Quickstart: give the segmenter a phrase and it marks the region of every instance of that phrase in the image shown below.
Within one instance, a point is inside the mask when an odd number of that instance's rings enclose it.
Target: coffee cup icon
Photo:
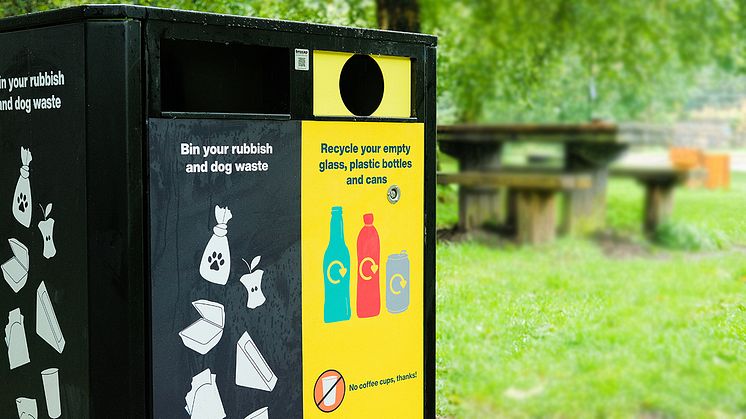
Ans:
[[[55,419],[61,417],[61,409],[59,387],[59,370],[56,368],[50,368],[41,372],[41,374],[46,402],[48,417]]]
[[[336,390],[335,388],[340,376],[334,375],[330,375],[322,378],[322,390],[325,395],[322,403],[328,407],[334,406],[336,402]]]

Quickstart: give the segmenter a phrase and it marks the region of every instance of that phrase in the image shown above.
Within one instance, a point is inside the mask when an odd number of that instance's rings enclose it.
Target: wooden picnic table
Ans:
[[[567,173],[580,173],[591,176],[591,187],[565,190],[564,218],[562,224],[562,231],[584,233],[594,231],[603,226],[606,212],[606,191],[610,165],[628,146],[620,136],[617,124],[595,122],[583,124],[509,124],[487,125],[440,125],[436,132],[441,151],[457,159],[462,172],[471,171],[495,172],[501,170],[503,146],[507,143],[545,143],[560,144],[564,146],[563,170]],[[501,210],[499,190],[493,186],[461,186],[459,190],[459,210],[461,228],[469,229],[492,219],[500,220]]]

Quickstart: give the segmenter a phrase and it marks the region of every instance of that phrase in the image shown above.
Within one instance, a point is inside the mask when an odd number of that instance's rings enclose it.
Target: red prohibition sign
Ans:
[[[329,413],[337,409],[341,404],[345,396],[346,386],[344,378],[338,371],[330,369],[321,374],[316,381],[314,388],[314,401],[316,405],[322,412]]]

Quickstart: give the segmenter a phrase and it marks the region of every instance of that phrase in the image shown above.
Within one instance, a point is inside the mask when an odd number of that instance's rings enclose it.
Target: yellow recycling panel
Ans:
[[[303,379],[303,410],[305,418],[422,418],[424,414],[423,302],[424,224],[424,127],[418,123],[304,121],[302,125],[301,221]],[[392,203],[388,191],[394,184],[400,192]]]
[[[322,51],[313,51],[313,103],[315,116],[329,116],[340,117],[361,115],[353,113],[345,103],[340,86],[340,82],[345,66],[355,54],[349,53]],[[369,99],[375,101],[372,105],[373,113],[367,116],[385,118],[408,118],[412,116],[411,93],[411,59],[407,57],[399,57],[378,55],[364,56],[369,57],[377,64],[383,79],[383,96],[378,100],[374,97],[362,99]],[[367,78],[369,74],[357,74],[352,76],[358,83],[360,87],[370,87],[371,81]],[[368,96],[375,96],[374,92]]]

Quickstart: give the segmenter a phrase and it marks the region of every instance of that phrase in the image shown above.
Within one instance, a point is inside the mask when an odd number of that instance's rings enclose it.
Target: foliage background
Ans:
[[[439,113],[441,122],[516,121],[568,122],[592,119],[666,121],[677,117],[698,84],[716,79],[725,82],[744,82],[737,76],[746,74],[746,0],[525,0],[419,0],[419,21],[422,32],[439,35]],[[376,28],[376,8],[383,0],[141,0],[128,2],[136,4]],[[80,0],[0,0],[0,14],[5,16],[79,4]]]

